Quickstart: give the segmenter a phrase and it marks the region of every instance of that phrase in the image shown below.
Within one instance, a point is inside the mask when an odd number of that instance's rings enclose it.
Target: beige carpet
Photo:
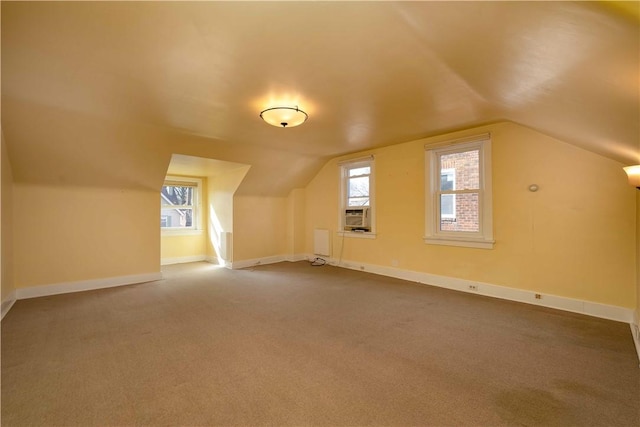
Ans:
[[[533,426],[640,425],[640,371],[628,324],[615,322],[472,295],[326,266],[317,268],[304,262],[276,264],[243,271],[218,270],[205,263],[167,268],[164,281],[118,288],[18,301],[2,322],[2,426],[42,425],[153,425],[332,425]]]

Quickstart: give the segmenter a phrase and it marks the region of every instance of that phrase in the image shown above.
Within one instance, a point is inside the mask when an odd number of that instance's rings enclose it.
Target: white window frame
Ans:
[[[485,249],[493,249],[495,242],[493,238],[492,199],[491,139],[490,133],[433,144],[425,144],[425,234],[424,241],[428,244],[455,246]],[[469,190],[470,193],[477,193],[479,200],[479,232],[451,231],[441,231],[440,226],[440,186],[441,173],[439,160],[442,155],[463,152],[473,150],[479,150],[479,190]]]
[[[202,179],[193,177],[171,176],[166,176],[162,186],[171,185],[175,185],[181,183],[190,184],[194,186],[194,204],[190,206],[193,212],[192,227],[161,227],[161,235],[165,236],[178,235],[199,235],[203,233],[202,220],[203,216],[202,211]],[[169,208],[172,206],[161,204],[161,213],[163,208]]]
[[[171,227],[163,227],[162,223],[162,219],[163,217],[170,218],[170,216],[166,215],[162,215],[161,213],[161,229],[166,229]]]
[[[344,237],[363,238],[373,239],[376,237],[375,224],[375,161],[373,156],[368,156],[359,158],[342,161],[338,163],[340,178],[340,195],[338,221],[339,228],[337,234]],[[349,170],[362,167],[370,167],[369,180],[369,205],[362,205],[369,207],[370,219],[370,231],[353,231],[345,230],[345,218],[344,213],[346,209],[351,208],[348,205],[348,191],[349,179],[354,177],[349,177]]]

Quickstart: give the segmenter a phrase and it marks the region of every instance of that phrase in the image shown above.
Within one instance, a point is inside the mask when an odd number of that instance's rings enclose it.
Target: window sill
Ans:
[[[448,238],[430,236],[423,239],[426,244],[439,245],[452,246],[473,248],[486,249],[494,249],[495,240],[476,239],[468,238],[460,238],[456,239],[447,237]]]
[[[162,229],[161,231],[161,235],[164,236],[179,236],[198,235],[202,235],[204,230],[200,229],[185,229],[187,230],[179,229]]]
[[[339,231],[338,230],[337,235],[344,237],[353,238],[374,239],[376,238],[377,234],[378,233],[372,232],[365,232],[343,231]]]

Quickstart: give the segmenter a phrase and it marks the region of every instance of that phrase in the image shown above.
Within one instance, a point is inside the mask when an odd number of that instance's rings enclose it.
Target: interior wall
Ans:
[[[160,272],[159,191],[126,189],[111,189],[91,187],[52,187],[23,184],[14,184],[14,236],[15,282],[16,288],[67,282],[141,274]]]
[[[1,255],[1,294],[0,299],[3,304],[3,313],[5,303],[13,298],[14,290],[13,261],[13,182],[12,171],[3,134],[0,133],[1,147],[1,163],[0,167],[1,177],[0,223]]]
[[[301,188],[299,189],[293,189],[287,197],[286,202],[287,206],[286,231],[286,252],[289,257],[293,257],[297,254],[305,254],[305,248],[304,244],[305,240],[305,190]]]
[[[636,299],[637,297],[636,305],[636,320],[640,325],[640,190],[636,190],[636,242],[637,246],[636,255],[636,266],[637,270],[636,275]]]
[[[192,258],[197,257],[206,258],[207,254],[208,229],[207,225],[209,221],[208,214],[208,183],[206,178],[202,177],[194,177],[202,180],[202,184],[200,194],[201,199],[199,201],[201,208],[200,212],[202,217],[198,220],[200,229],[197,234],[171,234],[171,231],[163,231],[158,227],[161,237],[160,241],[161,247],[161,262],[165,263],[177,261],[181,258]]]
[[[161,260],[162,264],[181,262],[181,258],[187,259],[197,257],[205,258],[207,253],[206,249],[207,243],[207,230],[201,230],[196,234],[187,234],[183,235],[177,234],[171,235],[161,234]]]
[[[250,165],[223,172],[208,178],[208,227],[207,254],[210,259],[215,262],[220,262],[222,257],[222,250],[221,233],[226,232],[233,232],[234,194],[250,168]],[[225,261],[232,261],[233,255],[230,253]]]
[[[235,196],[233,214],[233,262],[253,259],[286,255],[287,246],[286,241],[286,197],[240,196]]]
[[[513,123],[500,123],[340,157],[329,161],[306,188],[306,253],[312,253],[313,228],[327,228],[333,232],[332,257],[377,265],[464,279],[630,308],[636,307],[636,233],[635,196],[621,174],[622,164],[576,147]],[[425,206],[424,144],[484,133],[492,133],[494,250],[430,245],[423,243]],[[343,238],[337,235],[339,185],[338,160],[375,153],[377,239]],[[536,184],[541,188],[535,193],[528,191],[529,184]]]

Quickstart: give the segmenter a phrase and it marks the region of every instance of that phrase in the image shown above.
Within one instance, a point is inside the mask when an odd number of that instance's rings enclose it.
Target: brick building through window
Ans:
[[[476,192],[455,193],[461,190],[479,190],[479,150],[471,150],[463,152],[444,154],[440,157],[440,187],[442,192],[440,196],[440,231],[456,231],[479,232],[479,198]]]

